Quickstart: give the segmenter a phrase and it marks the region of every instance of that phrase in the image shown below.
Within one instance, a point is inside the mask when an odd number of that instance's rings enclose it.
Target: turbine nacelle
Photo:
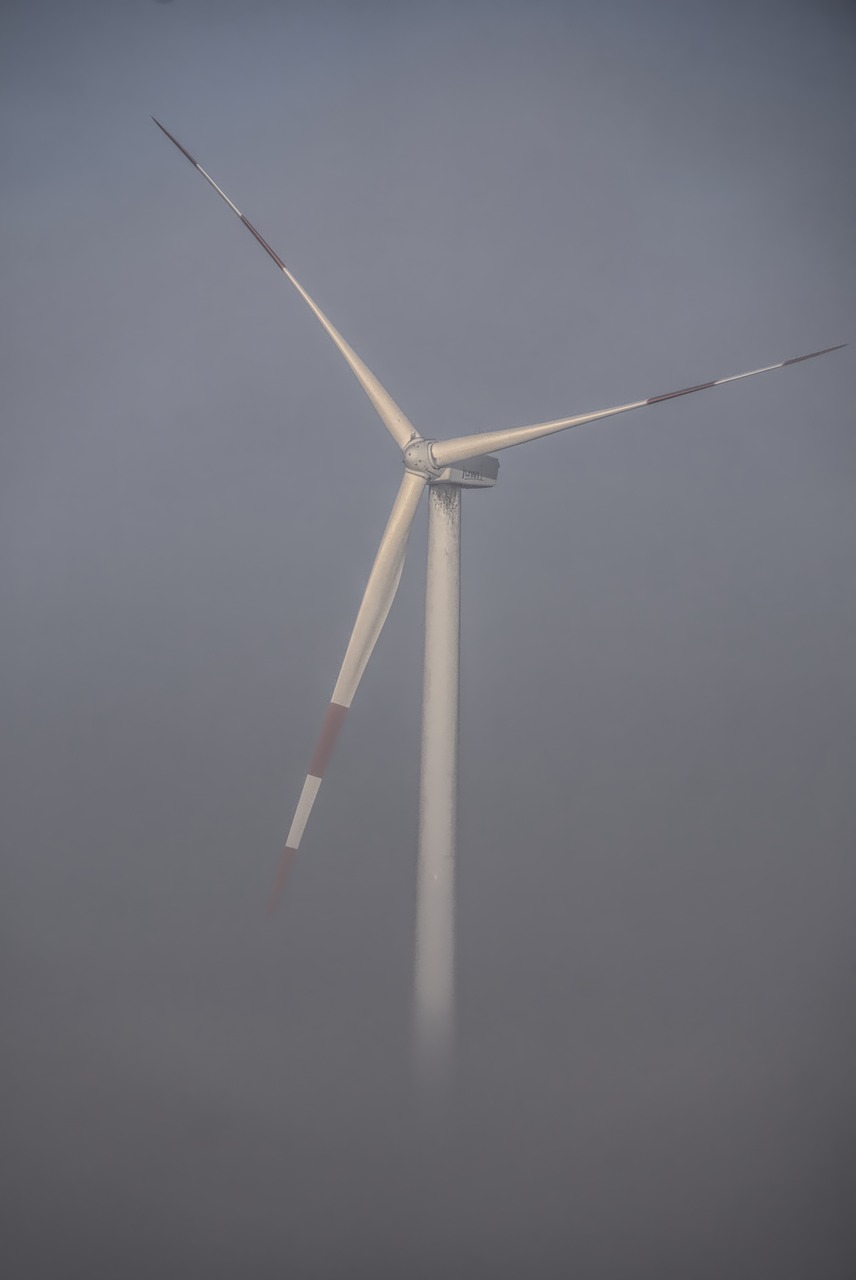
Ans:
[[[441,484],[448,484],[467,489],[493,487],[496,483],[500,464],[498,459],[488,454],[482,454],[461,461],[442,468],[438,476],[428,483]]]
[[[449,484],[464,488],[475,488],[492,487],[496,482],[500,465],[498,459],[486,454],[475,455],[445,466],[439,465],[435,460],[432,447],[436,442],[418,437],[410,442],[403,450],[404,470],[427,479],[428,484]]]

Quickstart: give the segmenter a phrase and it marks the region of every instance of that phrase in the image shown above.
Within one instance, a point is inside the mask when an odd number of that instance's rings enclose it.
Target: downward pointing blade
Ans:
[[[796,364],[844,348],[846,343],[786,360],[770,366],[710,381],[618,406],[569,418],[517,428],[481,433],[436,442],[431,445],[431,453],[436,464],[441,467],[464,460],[478,453],[494,452],[591,422],[614,416],[650,405]]]
[[[418,435],[413,425],[376,377],[349,345],[249,220],[214,181],[198,162],[156,118],[152,117],[153,121],[205,179],[241,221],[308,305],[346,361],[390,434],[401,448]]]
[[[401,577],[408,538],[425,483],[424,477],[405,472],[372,568],[338,678],[293,819],[271,901],[271,910],[279,899],[321,784],[325,769],[346,715],[390,609]]]

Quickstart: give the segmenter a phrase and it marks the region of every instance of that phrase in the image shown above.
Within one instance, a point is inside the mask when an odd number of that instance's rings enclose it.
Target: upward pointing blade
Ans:
[[[844,348],[846,343],[786,360],[773,365],[710,381],[618,406],[569,418],[522,427],[481,433],[436,442],[431,445],[431,454],[436,464],[442,467],[461,461],[477,453],[491,453],[591,422],[614,416],[673,398],[679,397],[802,362]]]
[[[405,472],[373,564],[335,688],[304,784],[288,836],[271,902],[272,909],[279,900],[319,789],[325,769],[345,717],[386,619],[400,580],[409,534],[426,481],[425,477]]]
[[[393,439],[403,449],[410,440],[418,437],[418,433],[403,412],[376,377],[345,340],[263,237],[198,162],[158,120],[151,116],[158,127],[183,154],[225,202],[250,232],[308,305],[345,359]]]

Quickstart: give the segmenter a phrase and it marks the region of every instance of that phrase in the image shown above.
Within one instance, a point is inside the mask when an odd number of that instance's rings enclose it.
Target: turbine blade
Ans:
[[[400,580],[409,534],[425,483],[424,477],[405,472],[373,564],[335,688],[309,768],[289,832],[271,902],[271,910],[279,900],[322,780],[325,768],[345,717],[386,619]]]
[[[478,453],[492,453],[580,425],[614,416],[650,405],[778,369],[814,358],[846,347],[845,343],[747,372],[706,382],[622,405],[563,419],[516,428],[481,433],[435,442],[431,445],[431,453],[436,465],[443,467],[461,461]]]
[[[152,116],[153,121],[190,162],[237,216],[297,291],[315,315],[348,364],[390,434],[400,447],[404,448],[411,439],[419,437],[412,424],[381,383],[350,346],[250,221],[237,207],[198,162],[158,120]]]

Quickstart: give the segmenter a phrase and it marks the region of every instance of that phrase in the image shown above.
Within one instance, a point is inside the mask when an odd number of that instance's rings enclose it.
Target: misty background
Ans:
[[[3,265],[0,503],[3,768],[4,1275],[23,1277],[656,1277],[851,1278],[856,1268],[855,539],[854,349],[503,453],[497,488],[464,495],[458,1058],[448,1097],[428,1103],[413,1084],[409,1044],[426,519],[418,517],[399,594],[332,762],[279,916],[263,915],[285,835],[400,472],[394,446],[316,321],[228,210],[149,120],[155,113],[254,222],[426,436],[536,422],[633,400],[856,339],[855,10],[844,2],[317,3],[4,0],[0,21]]]

